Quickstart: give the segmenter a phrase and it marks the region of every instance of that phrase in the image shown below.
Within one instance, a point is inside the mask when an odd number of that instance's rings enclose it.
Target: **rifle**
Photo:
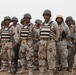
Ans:
[[[14,62],[14,57],[12,55],[12,58],[10,68],[10,72],[13,74],[17,73],[16,72],[16,70]]]
[[[62,35],[62,39],[65,39],[67,35],[65,31],[63,31],[61,37]]]

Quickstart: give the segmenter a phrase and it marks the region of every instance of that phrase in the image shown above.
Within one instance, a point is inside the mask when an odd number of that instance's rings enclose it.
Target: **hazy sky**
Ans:
[[[75,20],[76,18],[76,7],[75,9],[76,5],[76,0],[0,0],[0,20],[1,22],[4,18],[4,16],[8,16],[12,17],[15,16],[19,18],[19,20],[22,18],[25,13],[30,13],[32,16],[32,22],[34,22],[34,20],[39,18],[39,19],[43,20],[43,19],[42,15],[44,10],[46,9],[50,9],[52,12],[52,19],[54,20],[57,15],[60,14],[64,16],[64,18],[67,16],[72,16]]]

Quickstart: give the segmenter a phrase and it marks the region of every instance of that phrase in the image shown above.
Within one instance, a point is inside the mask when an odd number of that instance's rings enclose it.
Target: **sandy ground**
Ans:
[[[23,74],[10,74],[7,72],[0,72],[0,75],[28,75],[27,72],[27,71]],[[38,75],[39,73],[39,71],[35,71],[34,74],[34,75]]]
[[[24,74],[10,74],[7,72],[0,72],[0,75],[28,75],[26,70]],[[35,75],[39,75],[39,71],[35,71],[34,74]],[[60,73],[56,73],[58,74],[54,74],[57,75],[63,75]],[[71,74],[66,74],[69,75]],[[48,75],[47,73],[46,75]],[[75,75],[76,75],[76,74],[75,73]]]

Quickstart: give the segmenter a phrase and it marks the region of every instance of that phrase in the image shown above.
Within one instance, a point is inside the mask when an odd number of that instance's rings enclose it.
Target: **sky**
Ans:
[[[76,0],[0,0],[0,23],[4,18],[6,16],[10,16],[12,18],[14,16],[16,16],[20,21],[21,17],[22,19],[25,13],[30,13],[32,17],[32,18],[31,22],[32,20],[33,24],[36,19],[40,19],[43,20],[43,16],[42,15],[44,11],[44,10],[48,9],[51,10],[52,14],[52,19],[55,20],[56,16],[60,14],[63,15],[64,19],[68,16],[72,16],[75,21],[76,19],[76,7],[75,9],[76,5]]]

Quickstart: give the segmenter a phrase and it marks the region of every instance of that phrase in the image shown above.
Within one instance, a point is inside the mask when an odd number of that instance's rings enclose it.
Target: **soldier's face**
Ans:
[[[37,24],[37,27],[40,27],[41,25],[42,24]]]
[[[17,24],[17,21],[13,21],[13,24]]]
[[[63,21],[61,18],[57,18],[57,22],[59,26]]]
[[[24,22],[23,20],[22,25],[25,25],[25,21]]]
[[[26,17],[27,18],[24,18],[26,23],[29,23],[30,22],[30,18]]]
[[[63,19],[59,18],[58,17],[57,22],[62,22],[62,20]]]
[[[46,14],[43,16],[46,22],[48,22],[50,19],[50,15]]]
[[[10,23],[9,19],[8,21],[7,19],[5,22],[6,25],[9,25]]]
[[[70,25],[74,22],[70,20],[71,21],[67,21],[67,24]]]

